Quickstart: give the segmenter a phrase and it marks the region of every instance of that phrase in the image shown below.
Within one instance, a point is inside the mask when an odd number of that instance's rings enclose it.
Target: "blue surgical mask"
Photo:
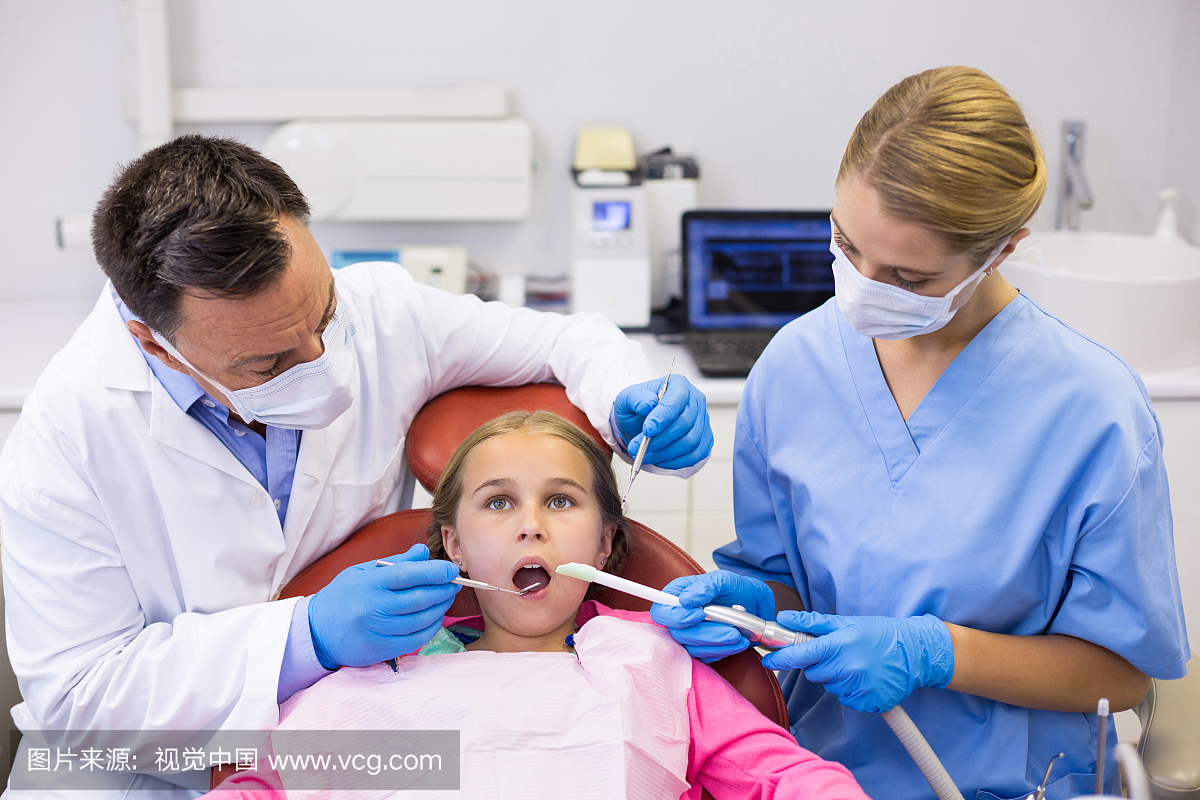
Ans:
[[[322,335],[324,352],[315,360],[293,366],[283,373],[258,386],[237,390],[228,389],[193,366],[159,333],[153,332],[154,339],[174,357],[201,375],[224,394],[240,417],[247,422],[257,421],[279,428],[314,430],[327,427],[351,406],[357,376],[357,356],[352,343],[354,328],[347,322],[339,308],[334,314]]]

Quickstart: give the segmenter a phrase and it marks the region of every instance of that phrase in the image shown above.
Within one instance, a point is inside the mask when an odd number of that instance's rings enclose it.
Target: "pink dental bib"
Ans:
[[[403,658],[395,675],[386,665],[340,670],[290,699],[282,708],[281,730],[460,730],[461,792],[350,790],[335,792],[338,798],[417,800],[421,798],[538,798],[675,800],[689,788],[686,777],[690,739],[687,703],[692,666],[686,652],[660,627],[599,615],[586,622],[574,636],[575,653],[495,653],[482,651]],[[291,791],[287,771],[280,774],[290,797],[329,796],[326,792]]]

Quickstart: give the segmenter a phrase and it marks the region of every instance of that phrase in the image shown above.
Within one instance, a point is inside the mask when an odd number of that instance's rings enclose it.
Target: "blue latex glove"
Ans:
[[[308,609],[310,631],[318,660],[327,670],[343,666],[364,666],[416,651],[435,635],[461,586],[447,582],[459,575],[459,567],[448,561],[430,559],[426,545],[415,545],[405,553],[388,559],[394,566],[376,566],[373,561],[355,565],[342,571],[323,589],[310,599]]]
[[[661,404],[656,400],[663,378],[627,387],[614,400],[614,418],[622,439],[628,442],[628,452],[635,458],[644,435],[652,437],[643,464],[669,469],[679,469],[692,466],[706,459],[713,448],[713,436],[709,420],[705,396],[682,375],[672,374]]]
[[[874,616],[839,616],[808,612],[783,611],[776,620],[789,629],[810,633],[819,638],[771,653],[763,659],[763,665],[773,670],[802,668],[807,681],[823,684],[825,689],[837,696],[842,704],[857,711],[877,713],[888,710],[902,702],[917,687],[944,688],[951,680],[954,668],[952,641],[946,625],[933,615],[905,618]]]
[[[651,608],[652,619],[668,629],[673,638],[687,649],[691,656],[710,663],[748,648],[750,643],[737,629],[725,624],[705,621],[702,606],[713,604],[728,606],[741,605],[749,612],[764,619],[772,619],[774,615],[774,594],[764,582],[728,571],[721,570],[703,575],[677,578],[664,587],[664,591],[679,597],[682,608],[654,603]]]

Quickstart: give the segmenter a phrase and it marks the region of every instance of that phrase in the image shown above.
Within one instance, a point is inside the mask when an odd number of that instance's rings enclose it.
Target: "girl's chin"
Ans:
[[[489,624],[494,624],[510,634],[526,638],[541,638],[565,627],[575,619],[575,613],[573,609],[569,615],[502,615],[490,618]]]

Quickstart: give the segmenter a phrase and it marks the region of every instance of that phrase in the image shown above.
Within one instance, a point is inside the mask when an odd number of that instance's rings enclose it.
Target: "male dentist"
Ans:
[[[673,379],[662,403],[656,404],[657,381],[641,349],[601,316],[542,314],[419,286],[396,264],[359,264],[332,273],[307,226],[308,206],[298,187],[276,164],[235,141],[192,135],[153,149],[121,171],[94,213],[95,254],[110,281],[90,316],[40,377],[0,458],[0,520],[8,650],[25,701],[12,710],[21,730],[267,730],[277,723],[278,703],[340,666],[369,664],[412,651],[432,637],[458,588],[452,563],[428,561],[423,546],[397,556],[392,567],[347,570],[314,597],[272,602],[284,584],[366,522],[411,504],[404,492],[404,441],[411,419],[428,399],[456,386],[557,381],[624,458],[647,434],[654,437],[645,463],[688,475],[705,461],[713,444],[703,395],[682,378]],[[113,772],[95,786],[120,792],[143,787],[182,797],[185,790],[147,775]]]

